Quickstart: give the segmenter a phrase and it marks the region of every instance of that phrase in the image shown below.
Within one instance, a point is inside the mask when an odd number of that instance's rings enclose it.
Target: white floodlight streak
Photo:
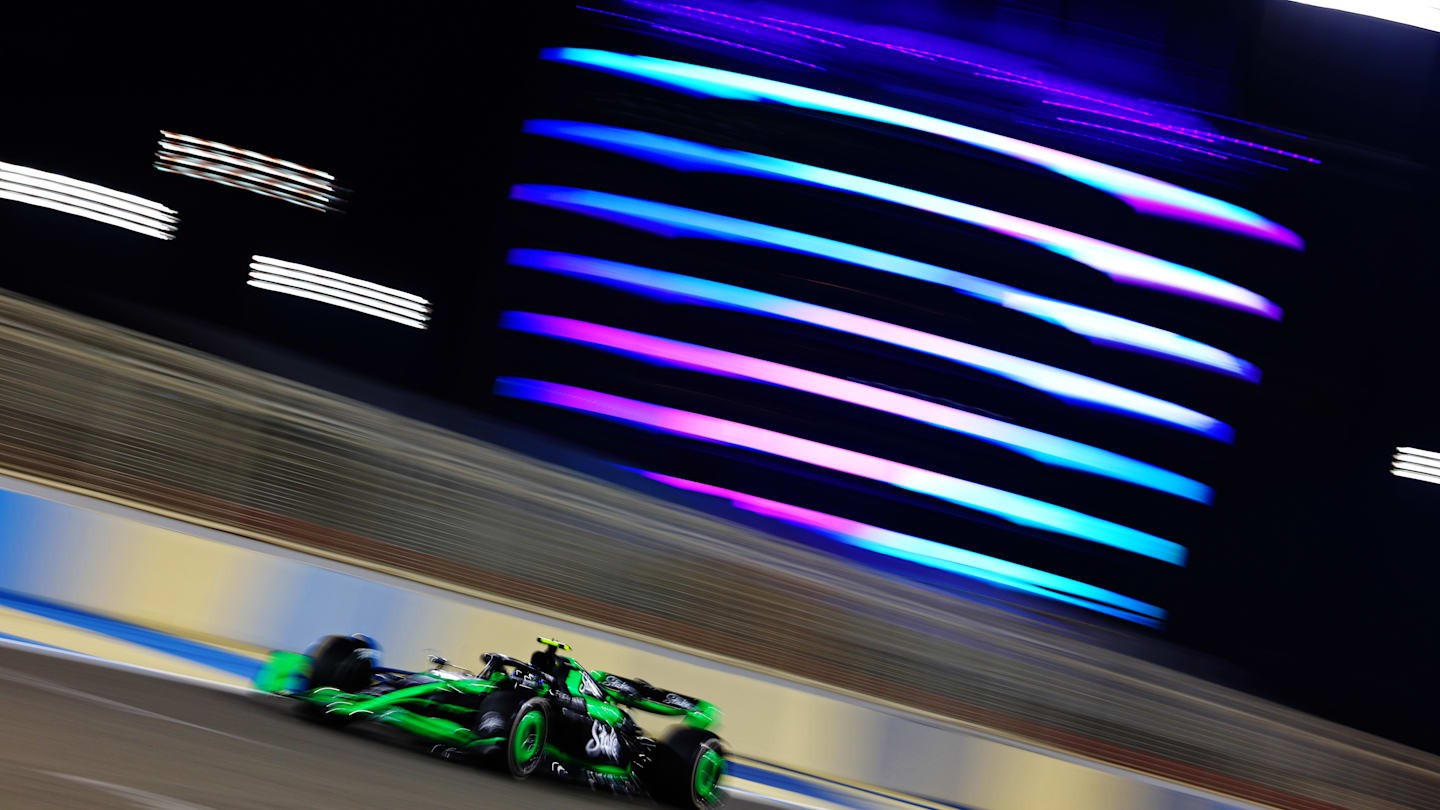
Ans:
[[[162,130],[153,166],[160,170],[243,189],[323,212],[339,210],[340,196],[332,175],[288,161],[222,143]]]
[[[196,158],[183,156],[165,155],[165,160],[168,164],[192,167],[198,171],[216,173],[248,180],[259,184],[276,188],[292,194],[311,198],[323,203],[329,200],[329,195],[289,180],[283,180],[252,169],[226,163],[217,162],[212,158]]]
[[[1420,473],[1401,469],[1391,469],[1393,475],[1434,484],[1440,484],[1440,474],[1433,475]]]
[[[159,220],[109,206],[90,197],[78,197],[63,191],[56,191],[13,181],[0,171],[0,188],[15,194],[21,194],[58,203],[96,213],[113,219],[124,220],[148,229],[163,230],[171,224],[166,220]]]
[[[1393,456],[1391,472],[1393,475],[1431,483],[1440,484],[1440,453],[1409,447],[1398,447]]]
[[[299,274],[284,274],[276,272],[266,272],[262,266],[252,264],[251,278],[282,286],[299,288],[323,295],[338,298],[362,306],[387,312],[406,319],[422,323],[425,316],[414,311],[391,304],[385,301],[357,294],[349,289],[333,283],[329,284],[295,276]]]
[[[336,306],[424,330],[430,318],[429,302],[419,296],[325,270],[257,255],[252,257],[248,284],[261,289],[284,293]]]
[[[0,198],[28,204],[89,219],[165,240],[173,239],[179,217],[174,210],[155,202],[64,176],[0,161]]]
[[[286,179],[322,191],[331,188],[329,183],[295,172],[247,159],[199,149],[177,143],[161,142],[161,150],[181,155],[186,155],[212,162],[221,161],[234,166],[243,167]],[[172,157],[168,159],[178,162],[179,158]]]
[[[7,171],[28,176],[32,178],[50,180],[105,196],[126,200],[161,213],[176,214],[174,210],[156,202],[94,184],[59,175],[9,163],[0,162],[0,167]]]
[[[0,198],[28,204],[78,216],[158,238],[168,240],[174,238],[173,234],[163,230],[135,225],[127,221],[74,206],[28,195],[13,193],[0,188]]]
[[[301,172],[318,176],[331,181],[335,179],[331,174],[288,161],[276,158],[248,150],[242,149],[225,144],[167,131],[161,130],[162,136],[167,139],[203,146],[216,150],[245,156],[287,167]]]
[[[343,281],[355,286],[364,288],[397,298],[405,299],[421,305],[428,311],[428,300],[421,297],[402,291],[359,279],[352,278],[333,272],[296,263],[256,255],[251,257],[254,262],[282,268],[286,268],[317,276]]]
[[[1302,4],[1367,16],[1434,31],[1440,32],[1440,4],[1426,0],[1291,0]]]
[[[242,180],[228,178],[216,173],[163,164],[156,162],[154,166],[157,170],[209,181],[243,190],[250,191],[323,212],[333,210],[323,205],[302,199],[286,193],[267,188]]]
[[[1397,456],[1405,455],[1422,457],[1422,458],[1434,460],[1437,466],[1440,466],[1440,452],[1427,451],[1411,447],[1398,447],[1396,451]]]

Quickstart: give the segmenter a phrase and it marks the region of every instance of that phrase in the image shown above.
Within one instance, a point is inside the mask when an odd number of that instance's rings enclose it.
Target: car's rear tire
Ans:
[[[332,687],[348,693],[353,693],[370,686],[373,680],[376,652],[375,647],[367,640],[350,636],[331,635],[323,638],[314,645],[308,653],[313,662],[309,688]]]
[[[655,799],[666,804],[691,810],[709,810],[720,807],[725,801],[725,793],[719,786],[719,780],[726,770],[723,747],[718,736],[709,731],[687,727],[676,730],[655,750],[655,760],[647,770],[649,777],[647,786]]]

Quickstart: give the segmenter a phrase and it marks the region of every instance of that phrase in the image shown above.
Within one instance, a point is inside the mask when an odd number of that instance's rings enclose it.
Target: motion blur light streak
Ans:
[[[704,96],[775,103],[866,119],[944,137],[1040,166],[1120,198],[1141,212],[1208,225],[1295,248],[1303,248],[1303,240],[1291,230],[1239,206],[1150,177],[1068,153],[926,115],[832,93],[728,71],[650,57],[584,48],[553,48],[542,51],[541,58],[610,72]]]
[[[1440,31],[1440,6],[1428,0],[1291,0],[1297,3],[1377,18],[1434,31]]]
[[[615,12],[581,5],[576,5],[576,9],[636,22],[657,30],[681,35],[757,53],[819,70],[826,69],[819,65],[748,45],[687,30],[659,24],[652,21]]]
[[[1176,360],[1257,382],[1262,374],[1256,365],[1207,344],[1118,316],[1042,296],[965,273],[834,240],[721,215],[632,197],[565,187],[522,186],[512,192],[512,197],[605,219],[669,237],[711,238],[811,255],[947,286],[958,292],[1049,322],[1099,344]]]
[[[163,130],[161,130],[162,139],[179,143],[192,144],[214,152],[226,153],[251,158],[262,163],[292,169],[301,174],[315,177],[327,181],[335,181],[334,176],[326,172],[281,159],[214,141],[199,138]]]
[[[1397,455],[1406,455],[1419,457],[1440,466],[1440,452],[1428,451],[1410,447],[1399,447],[1395,450]]]
[[[218,173],[191,169],[176,165],[156,163],[151,164],[160,171],[208,181],[223,185],[264,195],[322,212],[334,210],[326,206],[289,194],[242,180],[230,178]]]
[[[272,176],[282,178],[289,182],[289,188],[308,187],[314,191],[325,191],[330,187],[328,182],[296,172],[285,170],[272,165],[237,157],[233,157],[225,153],[204,150],[178,143],[162,141],[161,148],[164,152],[175,153],[168,158],[177,162],[184,155],[200,159],[207,163],[223,162],[237,167],[241,167]]]
[[[689,480],[642,470],[635,471],[646,478],[680,489],[726,499],[740,509],[780,520],[828,535],[848,544],[877,553],[1024,591],[1151,626],[1158,626],[1167,613],[1153,605],[1085,583],[1008,561],[825,513]]]
[[[252,257],[249,284],[264,289],[286,293],[338,306],[424,330],[430,317],[428,301],[412,294],[320,269],[256,255]]]
[[[772,24],[754,19],[697,7],[673,3],[654,3],[643,0],[625,0],[629,4],[643,7],[675,11],[686,11],[740,22],[746,25],[759,27],[815,42],[843,49],[845,45],[830,40],[793,30],[789,27]]]
[[[1234,431],[1224,422],[1184,406],[1073,372],[879,320],[744,288],[644,267],[568,253],[528,249],[511,250],[507,260],[514,265],[574,276],[667,300],[725,308],[814,325],[935,356],[1008,379],[1066,401],[1152,420],[1229,442]]]
[[[1065,123],[1097,129],[1122,135],[1160,143],[1199,153],[1222,160],[1237,160],[1264,166],[1282,171],[1289,171],[1288,167],[1238,154],[1222,152],[1212,148],[1202,147],[1135,131],[1065,117],[1057,115],[1056,120]]]
[[[1044,104],[1116,119],[1152,127],[1166,131],[1187,135],[1198,140],[1209,142],[1224,141],[1314,164],[1322,164],[1321,160],[1293,152],[1262,144],[1217,133],[1153,121],[1149,121],[1085,107],[1047,100],[1042,100]]]
[[[1080,262],[1122,283],[1145,286],[1278,318],[1280,307],[1253,292],[1200,271],[1076,233],[920,191],[792,161],[712,146],[648,132],[571,121],[531,120],[524,125],[527,132],[601,148],[682,170],[727,172],[824,187],[865,196],[932,213],[1021,240]],[[754,242],[936,281],[949,275],[950,281],[938,281],[968,292],[977,288],[995,290],[992,283],[930,265],[823,238],[693,210],[671,207],[673,221],[710,237],[719,234],[734,241]],[[646,210],[666,212],[664,205],[615,195],[610,198],[612,210],[627,206],[643,217]]]
[[[839,400],[960,433],[1021,454],[1038,461],[1124,481],[1209,504],[1213,493],[1208,486],[1173,472],[1116,453],[919,398],[794,367],[703,346],[567,318],[512,311],[502,314],[501,327],[586,344],[653,362],[701,372],[756,381]]]
[[[175,219],[176,211],[158,203],[101,186],[60,175],[13,164],[0,162],[0,172],[13,176],[13,180],[87,199],[94,200],[135,213],[168,221]]]
[[[297,196],[306,197],[323,204],[329,200],[328,196],[319,191],[288,180],[280,180],[259,171],[229,165],[210,160],[175,155],[168,158],[167,163],[171,165],[181,165],[193,168],[201,172],[210,172],[243,179]]]
[[[319,211],[336,211],[340,199],[333,175],[288,161],[218,142],[162,130],[155,158],[155,167],[162,170],[219,183],[261,194]]]
[[[1040,89],[1048,92],[1067,96],[1094,103],[1110,106],[1143,115],[1149,114],[1143,110],[1057,87],[1036,79],[1020,78],[1013,78],[1014,74],[1006,75],[995,75],[985,72],[978,72],[973,75],[985,79]]]
[[[246,284],[262,289],[284,293],[344,308],[421,329],[426,328],[423,322],[401,317],[372,307],[357,304],[329,295],[312,292],[292,286],[274,282],[253,274]]]
[[[748,449],[868,479],[940,499],[1019,524],[1086,540],[1183,566],[1187,550],[1179,544],[1128,527],[1050,503],[908,465],[745,424],[571,386],[532,379],[503,377],[496,380],[496,394],[558,406],[689,438]]]
[[[422,297],[413,294],[360,279],[356,279],[332,272],[304,265],[257,255],[251,257],[254,262],[281,268],[285,268],[326,279],[331,279],[353,287],[359,287],[379,295],[375,297],[398,299],[410,303],[412,309],[425,309],[429,302]]]
[[[1436,474],[1423,473],[1409,469],[1403,468],[1398,464],[1396,468],[1391,470],[1393,475],[1434,484],[1440,484],[1440,471],[1436,471]]]
[[[1440,453],[1409,447],[1398,447],[1394,453],[1391,472],[1395,475],[1433,483],[1440,483]]]
[[[1057,116],[1055,120],[1065,123],[1088,127],[1175,147],[1223,160],[1228,160],[1231,156],[1217,151],[1167,138],[1116,127],[1087,122],[1061,116]]]
[[[149,200],[64,176],[0,161],[0,198],[28,204],[93,220],[164,240],[173,239],[180,220],[174,210]]]

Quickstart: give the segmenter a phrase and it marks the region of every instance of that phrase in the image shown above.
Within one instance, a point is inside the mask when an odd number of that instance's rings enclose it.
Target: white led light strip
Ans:
[[[255,192],[319,211],[336,211],[341,200],[333,175],[290,162],[226,144],[162,130],[154,165],[157,169]]]
[[[89,219],[165,240],[173,239],[179,220],[174,210],[155,202],[64,176],[0,161],[0,198],[33,205]]]
[[[288,294],[337,306],[424,330],[430,318],[429,302],[424,298],[402,291],[313,267],[256,255],[252,257],[248,284],[259,288]]]
[[[1409,447],[1398,447],[1393,457],[1391,473],[1397,476],[1433,483],[1440,484],[1440,453]]]

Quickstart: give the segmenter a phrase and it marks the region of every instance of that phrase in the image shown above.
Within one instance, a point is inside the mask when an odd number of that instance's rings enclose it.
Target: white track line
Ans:
[[[139,707],[86,692],[39,681],[27,674],[6,668],[0,667],[0,680],[6,680],[23,686],[72,698],[89,701],[112,709],[148,718],[167,722],[268,748],[284,751],[290,751],[290,749],[211,728]]]
[[[125,799],[148,810],[214,810],[212,808],[183,801],[159,794],[107,782],[62,773],[47,771],[38,772],[57,778],[89,786]]]

